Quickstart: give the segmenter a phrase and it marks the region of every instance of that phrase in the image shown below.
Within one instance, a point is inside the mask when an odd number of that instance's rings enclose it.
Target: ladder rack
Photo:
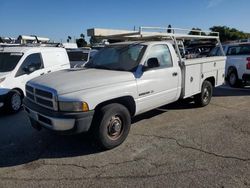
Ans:
[[[220,33],[216,32],[197,30],[193,30],[177,28],[157,27],[139,27],[139,30],[137,31],[122,30],[104,29],[96,28],[88,29],[88,36],[93,37],[105,39],[126,40],[140,40],[167,39],[174,39],[172,38],[179,39],[187,40],[194,39],[219,39],[219,34]],[[190,32],[194,34],[189,34]]]
[[[198,30],[183,29],[179,28],[157,27],[139,27],[139,31],[119,30],[107,29],[95,28],[89,29],[88,28],[87,33],[89,37],[93,37],[101,39],[108,39],[120,41],[140,41],[165,40],[171,40],[174,42],[175,46],[178,46],[178,40],[195,40],[193,39],[200,40],[216,40],[218,44],[223,55],[225,55],[219,37],[219,32],[215,32]],[[179,48],[176,48],[177,54],[181,63],[182,59],[181,54]]]

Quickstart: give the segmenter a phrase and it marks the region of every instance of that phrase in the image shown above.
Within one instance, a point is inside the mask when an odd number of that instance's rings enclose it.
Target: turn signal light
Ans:
[[[87,103],[85,102],[83,102],[82,105],[82,111],[85,112],[89,111],[89,107]]]

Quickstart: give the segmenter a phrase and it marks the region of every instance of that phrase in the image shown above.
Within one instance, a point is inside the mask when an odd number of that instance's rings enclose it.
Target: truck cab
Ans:
[[[66,52],[64,48],[44,47],[29,47],[19,46],[17,47],[4,47],[0,48],[0,107],[4,107],[8,112],[17,112],[21,107],[22,103],[22,99],[25,94],[25,86],[26,82],[33,78],[53,72],[59,70],[65,69],[70,67],[69,59]]]

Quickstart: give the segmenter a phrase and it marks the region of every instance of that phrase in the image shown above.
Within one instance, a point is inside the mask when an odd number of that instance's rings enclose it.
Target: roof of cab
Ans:
[[[28,51],[42,52],[47,51],[65,51],[65,49],[64,48],[54,47],[26,47],[20,46],[17,46],[13,47],[0,47],[0,52],[15,52],[26,53]]]

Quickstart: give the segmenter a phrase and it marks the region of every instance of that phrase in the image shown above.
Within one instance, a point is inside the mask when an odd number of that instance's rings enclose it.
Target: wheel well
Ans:
[[[24,91],[23,93],[22,89],[18,88],[13,88],[15,89],[11,89],[17,91],[21,94],[22,98],[24,98]]]
[[[132,117],[133,116],[135,115],[136,107],[135,102],[132,96],[124,96],[126,97],[121,97],[114,99],[109,100],[101,103],[96,106],[95,110],[99,110],[102,107],[112,103],[118,103],[124,105],[129,111]]]
[[[205,81],[209,81],[212,85],[214,88],[215,84],[215,78],[214,77],[210,77],[205,79],[207,80]]]

